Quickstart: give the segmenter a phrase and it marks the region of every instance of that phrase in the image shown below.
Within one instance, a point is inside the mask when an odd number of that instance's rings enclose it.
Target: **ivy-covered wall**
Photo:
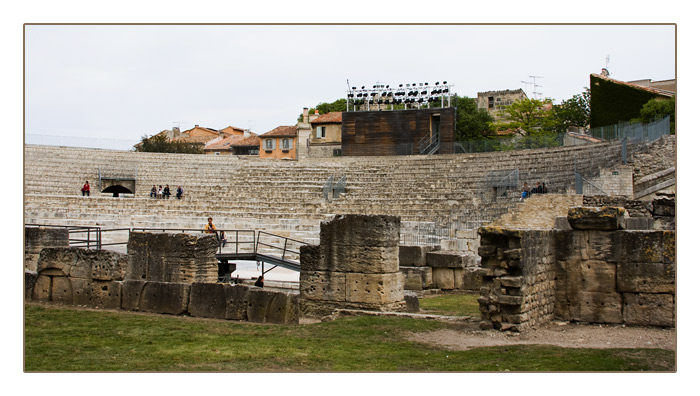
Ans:
[[[590,126],[592,128],[616,124],[621,121],[630,121],[631,119],[640,117],[640,111],[644,104],[658,96],[650,92],[591,75],[590,78],[590,85],[591,97],[590,101],[591,119]]]

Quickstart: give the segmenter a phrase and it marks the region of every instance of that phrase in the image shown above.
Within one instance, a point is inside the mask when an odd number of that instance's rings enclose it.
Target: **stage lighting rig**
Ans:
[[[402,83],[393,88],[388,84],[378,82],[370,86],[351,87],[348,81],[348,91],[347,93],[348,103],[347,107],[349,112],[352,103],[352,111],[364,110],[368,111],[373,109],[371,105],[375,105],[375,109],[382,110],[384,105],[391,106],[388,110],[394,110],[393,105],[398,104],[406,104],[406,108],[420,108],[424,106],[430,106],[435,103],[439,102],[441,107],[450,106],[451,98],[451,87],[446,80],[441,83],[438,80],[433,86],[427,82],[413,83]]]

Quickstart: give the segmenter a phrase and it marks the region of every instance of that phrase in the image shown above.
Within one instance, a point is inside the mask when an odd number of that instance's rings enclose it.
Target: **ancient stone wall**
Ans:
[[[675,326],[675,231],[635,231],[623,230],[625,209],[610,207],[597,208],[579,207],[569,209],[568,220],[571,230],[540,231],[512,230],[495,227],[481,227],[482,245],[479,250],[482,260],[481,274],[484,282],[479,300],[482,317],[481,328],[522,331],[554,319],[600,323],[658,326]]]
[[[301,246],[300,301],[301,311],[308,316],[326,316],[337,308],[350,308],[386,311],[405,309],[403,276],[399,269],[399,236],[400,218],[395,216],[337,215],[332,220],[321,223],[320,245]]]
[[[293,294],[270,291],[255,287],[216,283],[216,242],[213,236],[196,236],[176,234],[131,233],[128,255],[105,250],[92,250],[76,248],[43,248],[38,263],[38,274],[30,271],[25,272],[25,299],[104,309],[119,309],[163,314],[184,315],[265,323],[299,323],[299,296]]]
[[[25,265],[25,269],[36,272],[40,253],[43,248],[48,247],[69,247],[69,234],[67,228],[26,227],[25,228],[25,253],[24,257]]]

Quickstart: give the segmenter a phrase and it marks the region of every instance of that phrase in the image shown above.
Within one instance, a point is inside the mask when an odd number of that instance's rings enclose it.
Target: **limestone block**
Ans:
[[[32,292],[32,299],[39,301],[50,301],[51,295],[52,281],[52,277],[40,274],[37,276],[37,280]]]
[[[589,260],[594,260],[614,262],[616,261],[616,249],[615,244],[616,240],[615,233],[609,232],[590,230],[592,231],[583,231],[588,242],[587,246],[588,248],[586,253]]]
[[[226,304],[225,319],[234,320],[247,320],[248,299],[250,287],[245,285],[236,285],[228,286],[228,285],[224,288]]]
[[[25,245],[25,252],[38,253],[44,248],[49,247],[69,247],[69,234],[67,228],[56,228],[34,227],[25,227],[25,237],[24,241]]]
[[[116,309],[120,308],[121,302],[121,291],[122,281],[108,281],[92,280],[90,283],[90,293],[89,298],[90,306],[102,309]]]
[[[145,281],[137,280],[124,280],[122,287],[122,297],[121,308],[125,310],[138,311],[140,310],[140,304],[143,293],[146,283]]]
[[[230,286],[223,283],[192,283],[190,291],[190,299],[188,307],[189,314],[195,317],[200,317],[224,319],[226,317],[227,301],[224,288]]]
[[[463,272],[463,278],[462,289],[476,292],[482,287],[483,283],[483,278],[480,274],[478,267],[466,267]]]
[[[320,245],[332,246],[332,245],[355,246],[378,246],[389,247],[398,246],[399,242],[400,220],[399,216],[371,215],[363,215],[348,214],[344,215],[336,215],[331,221],[325,221],[321,223],[320,237]]]
[[[25,299],[30,300],[32,299],[34,286],[36,285],[38,277],[38,272],[25,270],[24,277],[24,281]]]
[[[572,230],[572,229],[568,221],[568,218],[563,216],[558,216],[556,217],[555,218],[554,229],[559,230]]]
[[[119,281],[123,280],[128,262],[128,255],[107,250],[91,251],[90,253],[91,259],[91,279],[109,281]]]
[[[77,268],[73,271],[73,267],[77,265],[77,248],[46,248],[41,251],[39,260],[37,266],[37,272],[41,274],[43,272],[47,270],[58,270],[64,276],[71,276],[71,271],[75,277],[90,278],[90,268],[83,263],[83,268]]]
[[[139,311],[167,314],[179,315],[187,312],[189,300],[190,285],[182,283],[158,282],[146,282],[145,286],[141,294],[141,299],[139,305]]]
[[[399,248],[399,266],[411,266],[422,267],[426,266],[426,256],[425,258],[426,253],[435,251],[441,248],[438,246],[430,246],[426,245],[420,246],[405,246],[401,245]]]
[[[668,263],[675,264],[676,260],[676,231],[663,231],[662,246],[662,259],[664,263]]]
[[[658,262],[663,262],[664,258],[664,231],[624,231],[615,233],[616,257],[616,262],[643,262],[647,263]]]
[[[455,270],[452,268],[433,268],[433,283],[435,287],[444,290],[451,290],[455,289]]]
[[[651,218],[643,217],[631,217],[626,219],[626,225],[625,229],[630,230],[648,230],[652,229],[652,225],[653,221]]]
[[[54,276],[52,279],[51,292],[51,301],[66,304],[73,304],[73,290],[70,278],[66,277],[58,276]]]
[[[321,247],[318,245],[302,245],[300,248],[300,263],[302,271],[312,271],[327,270],[327,264],[320,262],[320,251]]]
[[[569,209],[567,216],[570,226],[575,230],[591,230],[612,231],[624,228],[624,219],[625,209],[617,207],[605,207],[574,207]]]
[[[263,289],[254,288],[249,290],[248,295],[249,302],[247,313],[248,320],[252,322],[263,323],[276,323],[281,324],[294,323],[298,323],[299,315],[299,299],[297,295],[278,292],[267,291]]]
[[[73,291],[73,300],[72,304],[82,306],[91,306],[92,284],[92,280],[83,278],[70,278],[71,283]],[[121,301],[118,301],[117,308],[121,307]]]
[[[624,323],[632,325],[649,326],[658,326],[671,327],[675,326],[674,314],[675,308],[674,297],[670,294],[651,294],[623,293],[623,302],[624,300],[623,313]]]
[[[399,249],[397,245],[389,247],[385,246],[357,246],[337,245],[323,246],[322,244],[320,251],[319,270],[338,272],[377,273],[393,273],[399,271]]]
[[[420,311],[419,303],[419,299],[417,294],[413,292],[408,291],[404,291],[404,300],[406,304],[406,311],[409,312],[416,313]]]
[[[399,272],[388,274],[374,274],[346,273],[346,301],[358,303],[381,304],[391,303],[403,301],[403,275]]]
[[[616,291],[616,280],[617,266],[613,263],[609,263],[602,261],[587,260],[587,261],[581,263],[581,286],[580,290],[584,292],[590,292],[611,293]]]
[[[424,289],[428,289],[432,287],[432,267],[400,267],[400,271],[404,276],[404,290],[412,290],[419,291]]]
[[[455,285],[455,289],[462,289],[464,285],[464,269],[462,268],[457,268],[453,271],[455,279],[454,281]]]
[[[618,293],[608,293],[586,292],[580,292],[580,316],[579,320],[587,322],[600,323],[622,323],[622,296]]]
[[[675,264],[659,263],[639,263],[623,262],[617,264],[617,288],[619,292],[644,293],[670,293],[675,294],[675,278],[676,274],[675,269]]]
[[[346,273],[339,272],[317,271],[300,271],[300,295],[302,299],[329,301],[346,301],[347,292],[346,289],[347,284],[346,277]]]
[[[440,251],[436,252],[430,252],[426,253],[426,265],[430,267],[437,268],[464,268],[466,265],[466,259],[467,255],[459,252],[449,251]]]

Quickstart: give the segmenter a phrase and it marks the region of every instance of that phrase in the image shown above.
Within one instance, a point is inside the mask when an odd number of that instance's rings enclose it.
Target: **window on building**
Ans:
[[[488,97],[488,108],[493,108],[494,106],[494,97]]]
[[[275,147],[275,140],[273,139],[265,139],[265,150],[273,150]]]
[[[316,131],[316,138],[325,138],[326,128],[325,126],[317,126]]]
[[[282,149],[285,150],[290,150],[291,146],[291,139],[283,139],[282,142]]]

